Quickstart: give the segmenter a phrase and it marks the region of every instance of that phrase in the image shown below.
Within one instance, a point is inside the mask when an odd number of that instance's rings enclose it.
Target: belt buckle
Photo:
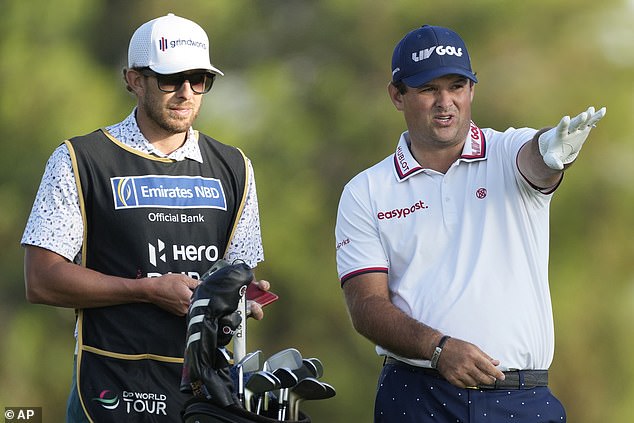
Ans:
[[[486,384],[480,385],[473,387],[469,387],[466,389],[485,390],[492,390],[501,389],[497,386],[498,380],[496,379],[494,384]]]
[[[508,371],[504,371],[505,379],[503,380],[495,379],[495,383],[491,384],[478,385],[478,388],[482,390],[498,390],[507,389],[516,390],[522,388],[520,373],[519,369],[509,369]]]

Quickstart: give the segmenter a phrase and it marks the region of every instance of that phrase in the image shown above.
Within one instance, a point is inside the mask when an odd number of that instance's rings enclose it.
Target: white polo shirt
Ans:
[[[411,317],[450,336],[474,343],[492,357],[501,361],[500,369],[548,369],[554,353],[554,332],[548,280],[549,224],[549,206],[552,195],[533,188],[519,172],[516,162],[520,147],[532,138],[536,130],[528,128],[510,129],[503,133],[489,129],[481,130],[473,123],[461,157],[443,174],[420,166],[409,151],[406,131],[401,135],[395,154],[357,175],[345,187],[340,201],[336,226],[337,262],[339,278],[343,283],[353,276],[369,272],[388,273],[389,287],[393,303]],[[412,364],[429,367],[429,361],[404,359],[377,345],[377,354],[397,357]]]

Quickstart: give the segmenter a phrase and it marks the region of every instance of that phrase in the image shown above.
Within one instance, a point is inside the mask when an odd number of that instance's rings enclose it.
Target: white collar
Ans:
[[[185,143],[180,147],[171,153],[166,155],[156,148],[145,138],[137,124],[136,117],[136,107],[123,121],[105,128],[112,136],[124,144],[136,150],[159,157],[172,159],[178,161],[189,159],[194,160],[200,163],[203,163],[202,155],[198,143],[198,132],[191,127],[188,130]]]
[[[404,131],[401,135],[395,152],[393,157],[395,176],[399,182],[407,179],[425,170],[417,161],[411,153],[407,139],[408,137],[408,131]],[[468,162],[486,159],[486,144],[484,134],[481,129],[471,122],[469,133],[463,147],[463,150],[459,160]]]

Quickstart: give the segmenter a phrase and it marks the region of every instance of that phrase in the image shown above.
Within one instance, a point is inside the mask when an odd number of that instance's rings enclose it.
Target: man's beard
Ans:
[[[146,98],[145,103],[145,110],[149,119],[162,129],[170,134],[180,134],[188,131],[197,117],[200,109],[194,111],[196,112],[188,118],[184,119],[170,115],[170,109],[160,103],[154,101],[150,98]]]

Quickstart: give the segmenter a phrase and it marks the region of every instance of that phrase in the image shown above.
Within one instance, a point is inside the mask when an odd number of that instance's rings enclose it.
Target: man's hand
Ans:
[[[262,309],[261,305],[254,301],[248,300],[247,303],[247,317],[252,317],[256,320],[261,320],[264,316],[263,307]],[[265,280],[260,280],[258,281],[253,281],[253,283],[257,284],[259,288],[265,291],[270,291],[270,283]]]
[[[539,136],[539,150],[547,166],[555,170],[563,170],[565,165],[570,163],[575,160],[589,133],[596,123],[605,116],[606,112],[605,106],[595,113],[594,107],[589,107],[587,111],[580,114],[572,119],[568,116],[564,116],[556,127],[545,132]]]
[[[490,357],[476,346],[470,343],[455,338],[451,338],[446,341],[439,359],[437,368],[444,378],[454,385],[462,388],[475,387],[479,385],[488,385],[493,384],[496,379],[503,380],[505,376],[497,367],[500,363],[496,360]]]
[[[154,278],[149,278],[149,282],[148,286],[150,287],[149,300],[152,303],[173,314],[180,316],[187,314],[192,294],[192,290],[198,287],[199,281],[179,273],[167,274]]]

